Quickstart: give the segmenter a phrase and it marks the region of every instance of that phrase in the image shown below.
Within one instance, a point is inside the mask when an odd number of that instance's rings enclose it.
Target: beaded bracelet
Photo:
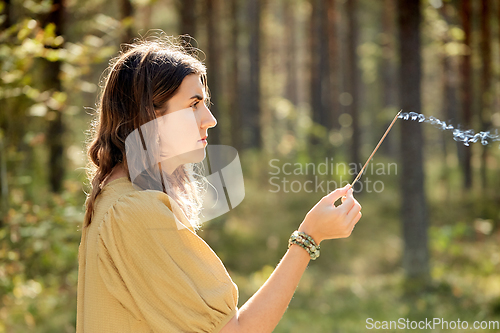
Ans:
[[[310,236],[303,232],[296,230],[292,234],[289,240],[288,249],[293,244],[299,245],[306,250],[309,254],[312,260],[316,260],[320,255],[320,246],[316,244],[316,242]]]

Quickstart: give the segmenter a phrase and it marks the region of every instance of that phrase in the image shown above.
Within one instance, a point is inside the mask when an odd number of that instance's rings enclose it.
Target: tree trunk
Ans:
[[[309,57],[310,85],[309,87],[310,91],[309,99],[310,98],[311,116],[313,123],[319,123],[319,115],[321,111],[322,104],[321,103],[321,86],[319,62],[318,46],[319,42],[318,37],[320,27],[319,16],[321,12],[320,5],[322,0],[311,0],[311,15],[309,23],[310,24],[309,39],[309,47],[310,53]],[[314,135],[310,137],[310,142],[313,146],[318,143],[318,140],[314,140]]]
[[[358,57],[356,52],[358,43],[358,24],[356,18],[357,4],[357,0],[348,0],[346,10],[347,10],[348,24],[348,37],[347,46],[348,62],[346,70],[346,75],[347,91],[352,97],[352,102],[349,108],[350,114],[352,118],[352,134],[350,152],[350,162],[358,166],[360,162],[360,152],[361,136],[359,122],[359,112],[358,108],[360,95],[359,95],[360,73],[358,67]]]
[[[221,116],[221,106],[219,102],[219,87],[221,75],[219,57],[220,59],[220,45],[218,41],[220,35],[217,26],[218,19],[217,14],[217,6],[218,2],[215,0],[206,0],[207,33],[207,45],[206,52],[207,72],[208,84],[210,92],[211,104],[211,110],[215,118],[220,122],[226,121]],[[215,144],[221,144],[220,133],[222,126],[218,128],[214,128],[211,132],[211,141]]]
[[[495,109],[498,110],[500,109],[500,70],[498,70],[497,75],[497,82],[496,101]],[[497,5],[497,15],[496,15],[498,31],[497,29],[498,42],[498,45],[500,45],[500,0],[498,0]],[[496,55],[498,55],[497,62],[497,64],[500,64],[500,52]]]
[[[120,0],[120,16],[124,29],[122,39],[122,43],[131,43],[134,36],[133,33],[133,27],[134,13],[133,6],[130,0]]]
[[[239,151],[242,149],[242,130],[241,119],[242,115],[240,91],[239,72],[238,64],[239,54],[238,39],[240,28],[238,22],[238,8],[239,10],[238,0],[230,0],[230,23],[231,27],[230,32],[230,42],[229,51],[231,55],[230,57],[229,74],[229,87],[230,91],[229,102],[229,113],[231,121],[231,145]]]
[[[398,103],[397,96],[397,69],[395,61],[396,57],[395,42],[395,0],[384,0],[382,21],[383,39],[381,44],[382,50],[382,58],[380,68],[380,75],[382,79],[383,93],[383,106],[384,110],[396,111]],[[388,136],[381,148],[382,148],[387,155],[395,156],[397,149],[397,141],[395,136]],[[390,120],[383,127],[387,128],[392,120],[392,116]]]
[[[339,127],[338,119],[340,114],[339,91],[339,57],[337,32],[338,20],[338,15],[335,0],[327,0],[326,4],[327,20],[326,34],[328,43],[328,63],[329,73],[330,91],[326,94],[329,98],[326,104],[331,106],[329,111],[331,118],[331,122],[330,127],[333,129],[338,129]]]
[[[179,2],[180,6],[179,7],[180,18],[179,35],[188,35],[192,37],[196,37],[196,0],[183,0]],[[184,38],[187,42],[191,42],[189,38]]]
[[[0,30],[3,31],[7,29],[11,26],[11,0],[3,0],[3,6],[4,6],[2,15],[4,16],[4,19],[1,25],[0,26]]]
[[[53,192],[60,192],[65,172],[65,168],[63,136],[65,131],[63,120],[62,108],[50,111],[51,116],[48,124],[47,143],[49,151],[48,169],[50,187]],[[55,92],[63,90],[60,76],[62,61],[52,61],[44,60],[44,76],[45,88],[50,91]],[[43,20],[43,25],[54,24],[56,28],[55,32],[57,36],[63,36],[63,21],[65,5],[65,0],[54,0],[50,12]]]
[[[4,219],[6,218],[9,207],[9,191],[8,187],[7,164],[7,156],[6,152],[7,148],[7,141],[5,138],[5,133],[1,127],[0,130],[0,207],[2,212],[0,215],[0,230],[4,225]]]
[[[401,177],[403,233],[404,245],[403,266],[407,276],[408,286],[412,288],[419,288],[426,285],[429,281],[429,265],[427,208],[424,187],[423,152],[423,139],[421,123],[408,121],[400,123],[401,129],[401,144],[402,164]],[[400,68],[400,99],[403,110],[421,112],[421,51],[420,30],[421,18],[420,1],[414,0],[398,0],[398,19],[401,67]]]
[[[500,110],[500,68],[497,72],[497,80],[496,99],[496,103],[494,109],[499,110]],[[497,5],[497,13],[496,17],[498,30],[497,31],[498,40],[497,45],[500,45],[500,0],[498,0]],[[500,64],[500,52],[496,55],[498,56],[496,60],[497,64]]]
[[[462,120],[465,128],[468,129],[472,127],[472,93],[473,89],[472,85],[471,44],[471,38],[472,28],[471,21],[472,11],[471,0],[461,0],[460,15],[462,23],[462,27],[464,32],[464,44],[466,48],[466,53],[461,56],[460,63],[461,82],[460,91],[460,96],[462,107]],[[471,147],[467,147],[464,145],[460,148],[463,152],[458,156],[463,156],[463,160],[461,162],[463,169],[463,181],[465,189],[470,189],[472,186],[472,167],[471,163],[472,153]]]
[[[480,97],[481,105],[480,111],[481,125],[483,131],[486,131],[490,125],[491,119],[491,102],[492,98],[491,91],[491,72],[492,68],[491,63],[490,20],[489,15],[489,0],[481,0],[481,34],[480,45],[482,62],[481,85],[481,93]],[[481,157],[481,180],[483,189],[486,189],[487,185],[487,166],[488,146],[484,144]]]
[[[444,46],[452,40],[447,33],[442,41],[443,45],[442,52],[442,76],[443,106],[445,122],[451,121],[455,127],[460,123],[458,117],[459,115],[457,110],[459,106],[457,98],[458,82],[455,57],[447,53]],[[441,135],[443,146],[443,163],[445,167],[443,171],[443,178],[445,181],[447,189],[447,198],[449,198],[450,188],[450,171],[448,167],[448,161],[447,156],[448,154],[447,139],[448,134],[444,130]],[[452,5],[445,2],[441,8],[441,15],[449,27],[455,25],[449,11],[453,10]],[[458,156],[460,157],[462,151],[460,147],[464,145],[460,142],[456,142]]]
[[[9,204],[9,196],[7,170],[7,155],[6,153],[8,145],[6,131],[7,133],[7,120],[4,118],[6,114],[0,114],[0,208],[3,213],[4,214],[0,214],[0,228],[4,227],[4,219],[8,210]],[[4,0],[4,6],[2,15],[4,16],[4,20],[0,26],[0,30],[4,31],[8,29],[12,24],[11,17],[11,0]],[[0,70],[2,70],[2,67],[0,63]],[[4,101],[0,100],[3,104]]]
[[[287,2],[283,4],[284,8],[284,17],[286,29],[285,30],[285,49],[286,54],[284,55],[286,63],[286,75],[287,77],[285,91],[285,96],[294,106],[298,106],[298,89],[297,84],[298,80],[297,73],[297,53],[296,30],[296,21],[294,7],[293,3]]]
[[[262,143],[260,121],[260,75],[259,71],[260,67],[260,16],[261,0],[248,1],[247,8],[247,14],[249,34],[248,52],[249,64],[246,83],[245,102],[246,106],[243,115],[243,133],[244,144],[245,148],[262,148]]]
[[[327,55],[327,42],[324,35],[325,31],[324,20],[325,22],[325,9],[323,0],[312,0],[312,14],[310,22],[311,27],[311,46],[310,50],[311,54],[311,75],[310,94],[312,119],[314,123],[322,125],[329,129],[330,125],[328,122],[324,100],[323,89],[329,90],[325,78],[328,74],[328,70],[326,64],[325,52]],[[312,144],[320,143],[314,139],[318,139],[313,136]]]

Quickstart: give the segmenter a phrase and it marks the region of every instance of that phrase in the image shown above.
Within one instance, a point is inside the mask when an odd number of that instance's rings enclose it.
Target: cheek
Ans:
[[[162,155],[172,155],[181,154],[193,150],[197,142],[200,138],[198,122],[195,115],[191,108],[188,108],[168,114],[162,117],[160,124],[160,136]]]

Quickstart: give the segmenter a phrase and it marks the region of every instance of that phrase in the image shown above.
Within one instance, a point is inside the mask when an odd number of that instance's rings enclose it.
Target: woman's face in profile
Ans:
[[[160,155],[162,166],[169,173],[173,172],[181,164],[200,162],[205,158],[205,150],[204,148],[207,144],[208,129],[217,125],[216,120],[206,105],[206,93],[203,85],[200,76],[195,74],[191,74],[185,77],[174,96],[167,102],[165,107],[157,111],[157,117],[159,129],[160,147]]]

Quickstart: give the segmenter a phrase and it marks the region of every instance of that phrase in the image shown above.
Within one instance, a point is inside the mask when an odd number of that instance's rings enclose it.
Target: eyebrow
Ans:
[[[193,96],[189,99],[194,99],[203,100],[203,97],[200,95],[197,94]]]

